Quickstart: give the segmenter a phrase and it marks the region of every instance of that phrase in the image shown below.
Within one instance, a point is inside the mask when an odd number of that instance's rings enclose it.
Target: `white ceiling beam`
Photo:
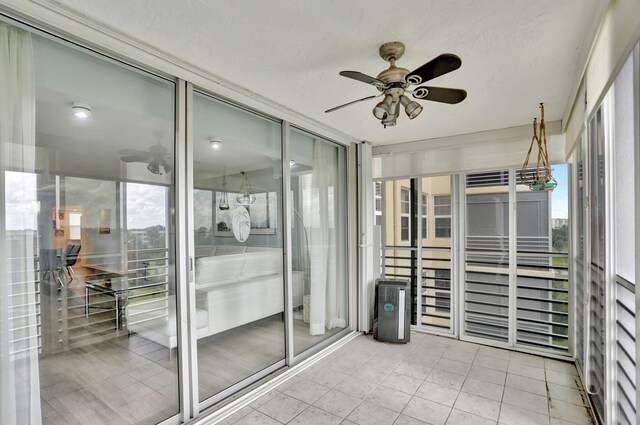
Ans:
[[[373,155],[378,156],[401,153],[423,152],[428,150],[441,149],[448,149],[491,142],[504,141],[502,142],[519,141],[532,137],[532,124],[519,126],[457,135],[390,145],[377,146],[373,148]],[[545,122],[546,134],[550,136],[562,134],[562,122],[558,121]]]

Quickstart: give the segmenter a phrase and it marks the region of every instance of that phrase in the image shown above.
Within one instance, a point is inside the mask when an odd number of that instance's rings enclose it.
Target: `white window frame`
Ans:
[[[405,187],[401,187],[400,196],[400,242],[409,242],[411,239],[411,193],[410,189]],[[407,239],[403,238],[403,226],[402,224],[405,217],[407,221]],[[408,208],[408,212],[404,213],[403,208],[404,204],[406,204]],[[408,197],[407,201],[403,200],[403,195],[406,193]]]
[[[421,239],[429,239],[428,226],[428,201],[429,195],[423,192],[421,195],[421,206],[420,204],[421,212],[422,227],[421,232],[422,232]]]
[[[379,181],[374,182],[374,211],[375,215],[374,218],[374,225],[382,225],[383,215],[382,211],[383,205],[382,206],[383,198],[383,194],[384,186],[383,182]],[[380,202],[380,209],[378,209],[377,205],[378,199]]]
[[[451,211],[452,207],[451,202],[451,194],[447,195],[435,195],[433,204],[434,214],[434,238],[439,239],[451,239],[451,232],[452,224],[451,217],[452,219]],[[439,236],[438,231],[439,227],[437,223],[439,218],[449,218],[449,236]],[[447,205],[449,209],[449,214],[436,214],[436,207],[442,207]],[[436,203],[436,199],[444,197],[449,197],[449,204],[440,205]]]

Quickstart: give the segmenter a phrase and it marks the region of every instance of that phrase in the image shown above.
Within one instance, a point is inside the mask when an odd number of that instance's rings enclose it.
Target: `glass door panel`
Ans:
[[[1,403],[3,421],[21,423],[102,423],[155,424],[179,413],[177,360],[175,340],[176,333],[175,224],[171,211],[174,195],[175,84],[105,60],[92,53],[0,24],[2,47],[11,67],[22,70],[19,77],[2,72],[7,77],[0,84],[0,97],[17,89],[20,109],[36,116],[34,129],[15,127],[23,135],[11,134],[0,140],[2,155],[0,248],[3,264],[0,268],[1,315],[12,319],[1,323],[1,335],[12,335],[10,341],[0,344],[3,383],[15,382],[15,389],[2,388],[2,398],[21,397],[13,402]],[[23,153],[18,156],[4,156],[6,152]],[[40,405],[29,406],[29,399]]]
[[[552,166],[554,178],[559,182],[556,190],[539,192],[529,190],[528,186],[519,183],[520,170],[515,170],[519,180],[516,188],[517,249],[516,258],[516,290],[517,296],[516,319],[516,344],[535,349],[552,350],[567,354],[569,350],[569,289],[568,266],[568,175],[566,163]]]
[[[585,269],[586,247],[585,242],[586,236],[585,232],[586,218],[587,177],[586,173],[588,173],[585,148],[586,138],[586,133],[582,134],[581,139],[576,148],[574,157],[575,191],[575,197],[576,201],[575,214],[576,221],[575,226],[575,278],[574,282],[576,306],[575,336],[576,346],[576,362],[578,369],[584,372],[585,358],[584,350],[585,334],[585,302],[587,287],[587,283],[585,277]]]
[[[284,359],[285,353],[284,328],[283,233],[282,218],[282,157],[280,124],[195,92],[193,98],[193,228],[195,267],[196,326],[199,397],[202,401]]]
[[[630,424],[637,418],[636,407],[636,320],[637,308],[635,299],[637,270],[639,266],[637,258],[638,248],[635,243],[638,229],[636,223],[637,211],[635,205],[639,173],[635,160],[637,155],[638,143],[634,133],[636,128],[634,120],[638,112],[638,106],[634,98],[637,94],[638,86],[634,84],[634,62],[637,58],[638,51],[636,46],[635,56],[628,59],[614,83],[614,138],[612,142],[612,153],[615,166],[612,171],[615,195],[615,224],[614,228],[615,252],[616,261],[612,265],[615,269],[615,305],[613,309],[615,318],[615,358],[617,380],[616,391],[617,405],[616,409],[619,423]]]
[[[415,212],[417,206],[415,190],[416,184],[416,179],[400,179],[381,182],[378,182],[380,190],[380,195],[376,195],[376,213],[381,223],[380,241],[381,251],[381,276],[388,278],[405,280],[411,282],[412,308],[412,325],[416,325],[416,313],[418,301],[417,290],[418,254],[417,223],[417,216]]]
[[[292,270],[293,332],[294,354],[298,354],[344,329],[348,323],[348,297],[346,255],[347,224],[346,207],[346,148],[293,128],[291,134],[291,159],[290,163],[291,177],[291,222]]]
[[[505,342],[509,342],[509,289],[510,285],[509,254],[509,172],[505,170],[466,175],[466,195],[465,270],[463,334],[473,336]]]
[[[421,191],[418,208],[419,214],[422,249],[422,271],[420,293],[421,298],[420,317],[420,324],[437,330],[451,332],[452,328],[452,262],[451,258],[452,228],[451,176],[445,176],[421,178]]]
[[[587,361],[588,366],[586,382],[597,415],[604,418],[605,382],[605,241],[605,158],[604,150],[605,146],[602,107],[596,113],[589,124],[590,192],[590,232],[591,238],[590,255],[590,274]]]

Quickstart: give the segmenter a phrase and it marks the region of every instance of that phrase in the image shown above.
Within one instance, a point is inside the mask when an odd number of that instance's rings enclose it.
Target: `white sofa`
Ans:
[[[284,308],[283,279],[283,257],[281,249],[227,245],[221,245],[213,247],[197,247],[195,276],[196,298],[196,338],[199,339],[282,312]],[[128,330],[171,349],[177,346],[175,303],[175,296],[169,296],[151,302],[129,305],[126,312],[128,325]],[[294,299],[299,298],[299,284],[294,284]],[[300,281],[301,277],[294,271],[294,282]]]
[[[196,303],[197,309],[206,311],[208,319],[207,335],[211,335],[279,313],[284,311],[283,277],[283,255],[280,249],[248,247],[243,252],[227,254],[229,246],[216,246],[215,251],[216,255],[205,256],[197,259],[195,273]]]
[[[135,333],[147,339],[167,347],[172,348],[177,347],[177,334],[175,300],[175,296],[171,295],[159,300],[137,304],[129,304],[127,307],[127,325],[129,333]],[[208,335],[208,324],[207,311],[200,309],[196,309],[196,339],[202,338]]]

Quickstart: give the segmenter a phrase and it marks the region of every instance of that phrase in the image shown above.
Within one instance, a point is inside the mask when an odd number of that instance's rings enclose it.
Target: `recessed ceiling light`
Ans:
[[[72,106],[72,112],[74,116],[80,119],[87,119],[91,117],[92,113],[91,106],[87,104],[78,102],[74,102]]]
[[[209,140],[210,146],[211,148],[215,150],[220,149],[222,142],[220,139],[216,138],[212,138]]]

